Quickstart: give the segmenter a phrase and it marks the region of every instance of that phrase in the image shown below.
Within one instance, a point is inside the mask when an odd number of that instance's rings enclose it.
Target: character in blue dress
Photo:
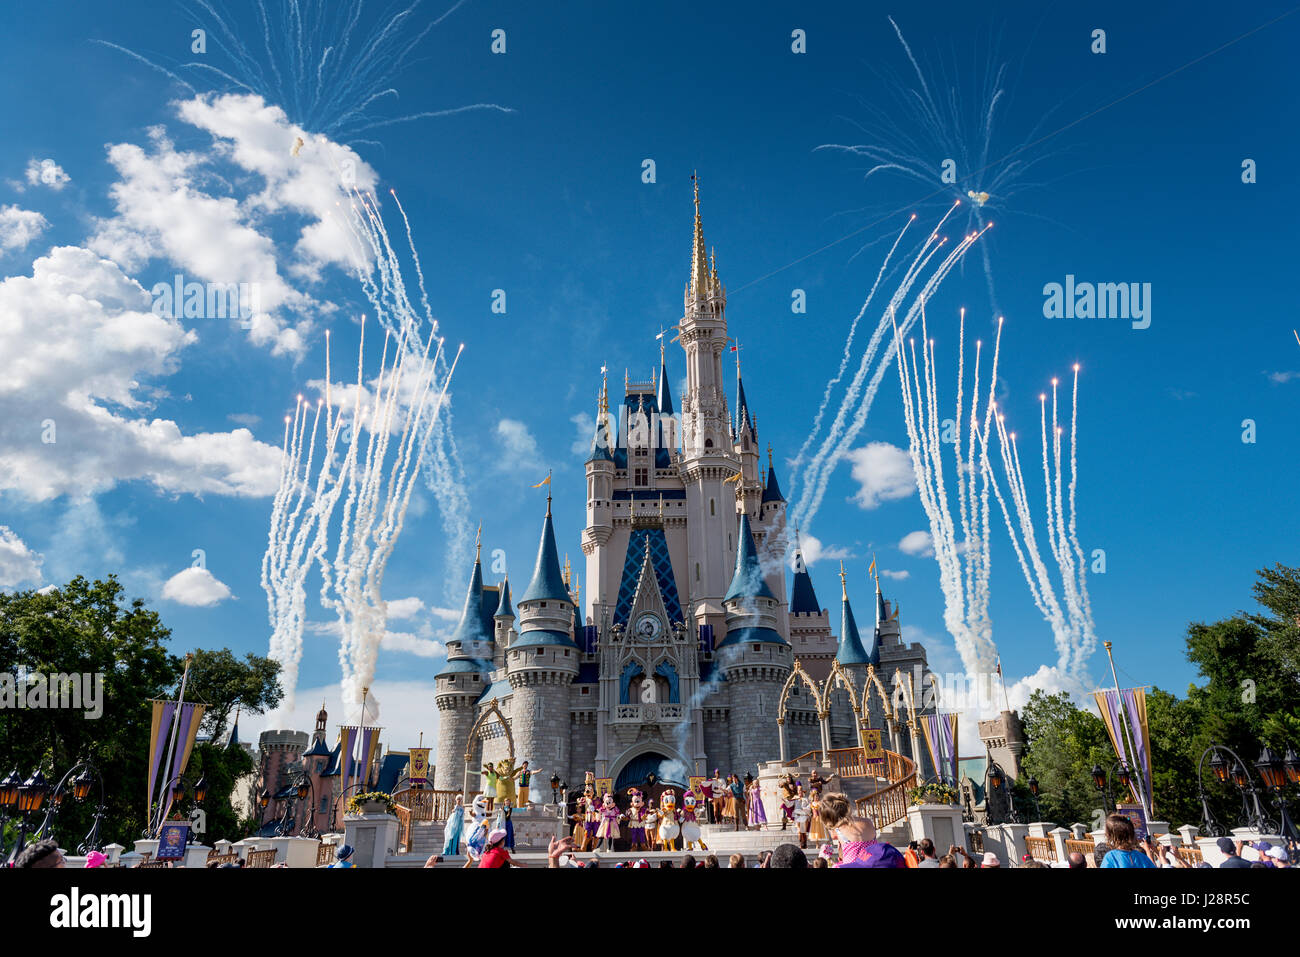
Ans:
[[[454,807],[445,825],[445,838],[442,852],[443,856],[459,855],[464,825],[464,815],[463,798],[462,794],[457,794]]]

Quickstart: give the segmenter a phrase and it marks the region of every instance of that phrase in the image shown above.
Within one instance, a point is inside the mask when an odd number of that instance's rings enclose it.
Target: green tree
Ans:
[[[1074,706],[1066,692],[1050,694],[1041,690],[1034,690],[1022,716],[1028,747],[1022,762],[1022,778],[1035,777],[1039,783],[1039,805],[1044,819],[1067,825],[1076,822],[1092,825],[1103,802],[1089,773],[1094,763],[1109,767],[1114,760],[1104,726],[1098,717]]]
[[[146,700],[173,692],[180,673],[180,662],[162,647],[171,633],[139,598],[123,606],[121,585],[114,576],[92,583],[79,576],[62,587],[43,593],[32,590],[0,595],[0,670],[9,675],[96,674],[103,675],[102,716],[92,719],[82,709],[0,710],[0,741],[3,747],[4,775],[12,767],[25,777],[39,767],[54,786],[59,776],[84,756],[91,755],[104,778],[107,812],[101,830],[106,841],[129,842],[139,836],[146,823],[146,765],[151,716]],[[92,808],[67,801],[60,812],[58,834],[73,847],[90,826]]]

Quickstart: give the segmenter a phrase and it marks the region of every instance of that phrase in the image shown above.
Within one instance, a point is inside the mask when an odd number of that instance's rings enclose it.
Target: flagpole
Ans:
[[[1000,652],[997,656],[997,673],[1003,688],[1004,694],[1004,702],[1006,706],[1006,710],[1010,713],[1009,698],[1005,683],[1005,677],[1002,671],[1000,663]]]
[[[1112,643],[1104,640],[1103,644],[1107,654],[1115,687],[1117,716],[1121,719],[1119,731],[1132,758],[1133,769],[1139,777],[1138,798],[1148,822],[1151,818],[1151,809],[1147,803],[1147,784],[1138,758],[1136,746],[1128,725],[1128,715],[1122,698],[1112,651]]]
[[[176,740],[178,736],[180,720],[183,709],[184,699],[189,671],[193,657],[193,653],[187,653],[184,660],[184,668],[176,710],[173,719],[167,758],[164,767],[164,772],[168,777],[164,785],[164,792],[170,784],[171,769],[174,756]],[[155,830],[161,826],[162,818],[168,805],[163,804],[163,797],[160,793],[158,819]]]

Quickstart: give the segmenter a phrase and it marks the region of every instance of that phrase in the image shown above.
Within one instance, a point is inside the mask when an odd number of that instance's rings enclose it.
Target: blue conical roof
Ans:
[[[791,595],[790,612],[818,614],[821,610],[806,566],[803,560],[801,551],[796,548],[795,561],[795,568]]]
[[[743,379],[738,376],[738,407],[737,412],[738,432],[742,432],[747,428],[752,434],[754,431],[754,426],[751,411],[748,405],[743,386]]]
[[[663,416],[670,416],[675,413],[670,390],[667,383],[666,363],[661,356],[661,365],[657,396],[657,404],[659,413]]]
[[[732,583],[723,601],[739,598],[775,598],[766,584],[751,531],[748,514],[741,512],[738,535],[736,563]]]
[[[548,505],[533,576],[525,593],[519,600],[524,601],[551,600],[572,601],[562,578],[548,498]]]
[[[762,503],[777,502],[786,502],[779,487],[773,466],[770,465],[766,485],[761,499]]]
[[[508,617],[512,619],[516,616],[511,603],[509,584],[508,577],[503,583],[500,590],[500,600],[495,613],[495,617]]]
[[[879,666],[879,653],[873,639],[871,652],[864,648],[849,600],[845,594],[842,600],[842,614],[839,647],[836,658],[843,665],[872,665]]]
[[[482,601],[483,587],[481,563],[476,556],[464,608],[461,618],[452,636],[448,641],[449,645],[456,645],[458,651],[464,647],[464,643],[492,642],[492,633],[484,628],[482,612]]]

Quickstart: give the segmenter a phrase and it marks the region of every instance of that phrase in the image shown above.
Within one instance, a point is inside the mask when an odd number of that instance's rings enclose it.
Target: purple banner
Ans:
[[[150,757],[147,805],[151,821],[153,812],[153,794],[158,783],[157,778],[159,767],[170,737],[170,733],[176,706],[175,702],[168,701],[164,702],[154,702],[155,706],[162,705],[155,713],[156,722],[153,731],[153,751]]]
[[[1145,803],[1146,807],[1152,807],[1153,800],[1149,751],[1145,739],[1145,729],[1138,703],[1135,689],[1126,689],[1121,692],[1124,702],[1127,720],[1135,750],[1138,767],[1142,769],[1142,784],[1146,799]]]
[[[598,626],[590,625],[583,626],[584,648],[584,652],[588,654],[595,654],[598,649]]]
[[[714,634],[712,625],[699,625],[699,638],[701,651],[705,653],[711,653],[713,650]]]

